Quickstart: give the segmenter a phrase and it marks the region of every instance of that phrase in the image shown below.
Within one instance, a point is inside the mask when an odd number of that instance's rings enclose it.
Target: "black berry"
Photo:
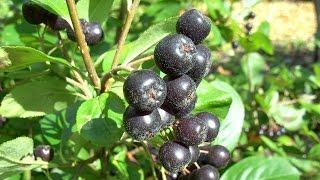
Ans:
[[[123,89],[124,95],[129,104],[135,108],[141,111],[151,111],[161,106],[166,98],[167,90],[165,82],[154,72],[150,70],[140,70],[132,73],[126,80],[124,84]]]
[[[86,33],[85,35],[87,44],[89,45],[93,45],[97,44],[102,41],[103,37],[104,37],[104,33],[100,24],[96,23],[92,23],[88,24],[88,25],[86,29]]]
[[[210,165],[205,165],[200,168],[200,169],[193,171],[191,175],[190,174],[190,179],[195,180],[218,180],[220,176],[219,171],[214,167]]]
[[[175,136],[177,140],[178,141],[188,146],[191,146],[198,145],[204,141],[207,135],[208,129],[205,123],[200,120],[196,117],[192,117],[183,118],[177,121],[175,125],[174,126],[174,130]]]
[[[28,23],[36,25],[41,24],[43,22],[46,15],[46,11],[41,7],[37,5],[36,4],[29,1],[23,3],[22,8],[22,13],[24,17],[24,18]]]
[[[75,41],[76,41],[75,33],[71,26],[68,26],[67,29],[67,35],[70,40]],[[88,26],[88,22],[86,20],[82,19],[80,19],[80,23],[83,33],[86,34],[86,27]]]
[[[174,116],[164,110],[160,108],[158,108],[158,111],[160,115],[161,119],[161,129],[165,128],[165,127],[169,126],[174,123],[175,119]]]
[[[198,118],[206,124],[208,128],[208,132],[205,141],[210,142],[212,142],[217,136],[219,131],[220,125],[219,119],[217,117],[210,113],[206,112],[202,112],[200,113],[199,113],[195,116]]]
[[[197,161],[200,155],[200,151],[198,147],[196,146],[189,146],[189,150],[191,154],[191,162],[190,163],[198,162]]]
[[[217,168],[224,168],[229,163],[231,156],[229,151],[223,146],[219,145],[215,145],[213,146],[208,148],[208,154],[205,154],[205,158],[201,158],[204,160],[204,163],[209,164]]]
[[[182,74],[186,73],[193,67],[194,63],[192,59],[196,51],[196,48],[192,40],[185,36],[181,34],[173,34],[175,35],[170,35],[161,40],[156,46],[155,49],[154,53],[155,61],[160,70],[165,73],[172,76],[182,75]]]
[[[183,75],[179,77],[168,77],[168,76],[164,78],[166,82],[167,90],[167,95],[162,107],[164,109],[171,114],[180,117],[189,113],[193,110],[196,100],[196,85],[192,79],[188,76],[187,75]]]
[[[246,23],[245,26],[245,30],[246,28],[247,32],[251,32],[251,31],[253,28],[253,24],[251,23]]]
[[[239,46],[238,42],[236,41],[232,41],[231,45],[234,50],[236,50]]]
[[[137,110],[130,106],[128,106],[124,114],[123,120],[124,119],[123,125],[126,131],[133,139],[138,140],[145,140],[150,138],[156,134],[159,131],[161,123],[159,112],[155,110],[151,112],[141,112]]]
[[[52,30],[58,31],[65,30],[63,29],[69,28],[70,25],[69,24],[66,20],[62,18],[57,16],[57,15],[51,13],[47,16],[48,18],[48,19],[46,23]]]
[[[170,141],[168,141],[160,147],[159,154],[159,158],[164,168],[170,172],[177,172],[183,168],[184,167],[188,165],[191,160],[191,156],[190,152],[188,148],[176,142]]]
[[[35,148],[34,153],[35,158],[40,158],[44,161],[48,162],[52,160],[54,156],[54,152],[52,148],[50,146],[46,145],[40,145]]]
[[[195,44],[199,44],[200,43],[209,35],[211,28],[211,24],[209,18],[204,15],[199,11],[195,9],[191,9],[191,10],[185,12],[178,20],[176,27],[177,32],[185,35],[192,39]]]
[[[193,79],[195,81],[204,77],[208,74],[211,68],[212,64],[211,57],[211,53],[209,49],[203,45],[202,46],[201,44],[196,46],[196,53],[193,57],[194,64],[193,68],[189,71],[188,71],[187,75]]]
[[[246,17],[246,19],[254,19],[256,16],[256,14],[252,11],[250,12],[249,13]]]

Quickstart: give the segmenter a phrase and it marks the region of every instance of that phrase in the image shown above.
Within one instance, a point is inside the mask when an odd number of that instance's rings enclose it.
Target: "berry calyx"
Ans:
[[[140,111],[152,111],[161,106],[165,100],[167,92],[167,88],[165,82],[154,72],[150,70],[141,70],[133,72],[129,75],[124,84],[123,89],[124,95],[128,103],[135,108]]]
[[[210,113],[206,112],[203,112],[199,113],[195,116],[198,118],[203,122],[205,123],[208,128],[208,132],[205,141],[208,142],[212,142],[217,136],[219,131],[220,125],[219,119],[217,117]]]
[[[174,123],[175,119],[173,115],[172,115],[166,111],[160,108],[158,108],[158,111],[160,115],[161,119],[161,128],[159,129],[162,129],[168,126],[169,126]]]
[[[192,79],[188,76],[187,75],[183,75],[179,77],[169,77],[167,75],[164,79],[166,83],[167,89],[167,95],[165,100],[162,106],[162,108],[171,114],[180,117],[189,114],[193,109],[197,98],[196,95],[196,85]]]
[[[192,117],[183,118],[177,121],[174,126],[174,133],[177,141],[183,143],[184,145],[191,146],[198,145],[204,141],[207,135],[208,129],[205,123],[204,123],[199,119],[196,117],[194,117],[190,116]]]
[[[54,152],[52,148],[48,145],[40,145],[35,148],[34,153],[35,158],[40,158],[44,161],[48,162],[52,160],[54,156]]]
[[[123,125],[125,129],[126,132],[134,139],[139,141],[148,139],[152,137],[159,131],[161,124],[160,116],[158,110],[155,110],[151,112],[141,112],[130,106],[128,106],[124,114],[123,118],[124,120]]]
[[[170,35],[161,40],[156,46],[155,48],[154,55],[155,61],[160,70],[165,73],[171,76],[177,76],[186,73],[193,67],[194,63],[192,59],[196,51],[196,48],[192,40],[185,36],[181,34],[173,34],[175,35]]]
[[[201,168],[194,171],[192,173],[190,176],[190,179],[195,180],[218,180],[220,176],[219,171],[214,167],[210,165],[205,165],[201,167]]]
[[[180,170],[184,167],[188,165],[191,160],[191,156],[190,152],[188,148],[176,142],[170,141],[168,141],[160,147],[159,154],[159,159],[162,164],[164,168],[170,172],[174,173],[179,171]]]
[[[22,8],[22,13],[25,20],[29,23],[35,25],[41,24],[45,19],[46,11],[41,7],[37,5],[36,4],[29,1],[23,3]]]
[[[193,68],[189,71],[188,71],[187,75],[193,79],[195,81],[196,81],[203,78],[204,77],[208,74],[211,68],[212,64],[211,57],[211,53],[209,49],[203,45],[202,46],[201,44],[196,46],[196,53],[193,57],[194,64]]]
[[[195,44],[199,44],[200,43],[209,35],[211,28],[211,24],[209,18],[204,15],[199,11],[195,9],[190,9],[192,10],[187,11],[178,19],[176,27],[177,32],[185,35],[191,39]]]
[[[229,163],[231,156],[229,150],[224,147],[224,146],[219,145],[215,145],[213,146],[208,148],[208,154],[205,154],[205,158],[200,158],[205,161],[204,162],[204,163],[209,164],[219,169],[222,168],[224,168]]]

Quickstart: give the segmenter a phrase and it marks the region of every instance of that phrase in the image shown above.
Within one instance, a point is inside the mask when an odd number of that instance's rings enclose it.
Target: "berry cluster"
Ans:
[[[141,141],[149,139],[166,127],[171,126],[175,138],[163,144],[160,148],[158,154],[158,158],[164,168],[171,173],[176,173],[180,171],[189,171],[185,168],[192,166],[195,163],[197,167],[193,172],[184,176],[192,176],[192,179],[219,179],[219,173],[217,169],[226,166],[230,159],[230,154],[226,148],[222,146],[210,146],[200,151],[198,145],[205,143],[210,143],[217,137],[220,125],[218,118],[210,113],[202,112],[192,116],[191,112],[195,106],[197,100],[196,89],[200,82],[208,73],[212,66],[210,50],[200,43],[208,36],[211,28],[210,20],[195,8],[184,13],[179,19],[176,26],[177,34],[169,35],[160,41],[155,47],[154,56],[155,62],[159,69],[167,75],[163,79],[154,72],[150,70],[139,70],[130,74],[126,80],[123,87],[124,95],[129,105],[126,110],[123,117],[124,121],[123,125],[126,131],[133,139]],[[199,164],[203,165],[201,168]]]
[[[34,150],[34,155],[35,159],[40,158],[44,161],[48,162],[52,160],[54,156],[54,152],[52,148],[50,146],[46,145],[41,145],[37,146]]]
[[[37,5],[36,4],[29,1],[27,1],[23,4],[22,8],[22,12],[24,17],[27,22],[34,25],[38,25],[42,23],[43,23],[48,26],[53,30],[56,31],[60,31],[66,29],[67,31],[68,38],[73,41],[75,41],[76,40],[74,31],[67,21],[61,17],[58,16]],[[88,45],[93,45],[97,44],[102,41],[103,37],[104,37],[104,33],[100,24],[96,23],[90,23],[83,19],[80,20],[82,29],[85,36],[85,39]]]
[[[280,126],[276,124],[274,124],[270,126],[266,124],[262,124],[259,129],[258,133],[259,135],[263,135],[268,137],[271,138],[275,138],[280,136],[286,134],[286,130],[285,128]]]

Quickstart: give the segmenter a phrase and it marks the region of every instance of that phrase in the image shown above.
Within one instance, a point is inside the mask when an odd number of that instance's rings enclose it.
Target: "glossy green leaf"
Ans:
[[[174,18],[170,18],[152,26],[143,33],[140,35],[138,39],[130,43],[125,46],[124,47],[122,56],[120,58],[120,63],[124,62],[128,62],[132,60],[137,57],[148,49],[155,45],[158,42],[166,36],[170,34],[175,32],[176,30],[175,28],[177,19],[175,16]],[[103,71],[107,71],[110,70],[112,62],[115,52],[115,50],[111,50],[101,55],[98,59],[96,64],[97,64],[103,60]]]
[[[112,6],[114,0],[80,0],[77,4],[77,8],[79,13],[79,17],[85,19],[90,21],[88,22],[96,22],[101,24],[106,21],[110,13],[109,13]]]
[[[36,63],[49,61],[52,62],[62,64],[69,67],[72,67],[70,63],[64,59],[56,57],[49,56],[42,52],[35,49],[29,47],[19,46],[2,46],[4,47],[0,47],[0,73],[1,71],[8,72],[13,71],[25,68],[32,64]]]
[[[77,99],[73,91],[68,90],[65,82],[55,78],[49,78],[49,77],[44,80],[37,81],[33,81],[17,86],[9,93],[5,97],[1,103],[0,110],[0,115],[11,118],[14,117],[18,117],[23,118],[41,116],[57,111],[64,109],[69,105],[73,104]]]
[[[282,179],[291,180],[299,180],[300,174],[298,170],[293,166],[292,166],[287,159],[280,157],[272,157],[254,156],[242,160],[231,167],[222,175],[221,180],[278,180],[284,180]]]
[[[115,142],[119,140],[123,133],[122,124],[122,117],[125,110],[125,105],[123,100],[119,98],[116,94],[112,93],[105,93],[93,99],[86,101],[82,103],[78,110],[77,115],[76,122],[77,128],[81,135],[81,136],[97,145],[102,145],[108,147]]]
[[[241,133],[244,121],[244,107],[241,98],[237,92],[235,91],[233,87],[226,83],[221,81],[214,81],[210,83],[215,89],[222,91],[228,94],[232,97],[232,102],[230,106],[227,114],[223,121],[221,123],[219,134],[214,142],[215,144],[219,144],[224,146],[228,148],[230,151],[234,149],[237,145],[240,138]],[[216,96],[221,96],[224,94],[216,94]],[[214,95],[210,93],[212,97]]]
[[[0,178],[3,179],[12,175],[13,174],[20,173],[26,170],[28,170],[40,167],[45,167],[49,164],[40,160],[34,160],[33,153],[33,141],[31,138],[25,137],[18,137],[18,138],[8,141],[0,145]]]

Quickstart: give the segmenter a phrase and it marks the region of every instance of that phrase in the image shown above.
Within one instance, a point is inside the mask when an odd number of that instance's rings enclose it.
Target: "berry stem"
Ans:
[[[80,49],[84,62],[84,63],[89,74],[89,76],[96,89],[99,90],[101,89],[101,85],[100,80],[98,76],[92,60],[89,51],[89,49],[85,40],[85,36],[84,35],[81,27],[79,17],[78,19],[78,14],[76,9],[76,5],[74,0],[66,0],[69,12],[74,29],[78,45],[79,45]]]
[[[123,46],[124,44],[130,28],[131,26],[132,21],[134,17],[136,9],[138,8],[140,1],[141,0],[134,0],[132,4],[130,6],[128,3],[128,7],[127,11],[128,11],[126,20],[121,32],[117,47],[117,49],[115,55],[113,59],[112,65],[112,69],[116,68],[118,66],[121,53],[123,49]],[[112,83],[112,80],[111,82],[109,78],[104,84],[103,90],[106,91],[111,87]],[[67,0],[69,1],[71,0]]]
[[[156,180],[158,179],[156,174],[154,162],[151,154],[148,149],[148,145],[146,141],[144,141],[141,143],[147,156],[149,157],[150,162],[153,176]]]

